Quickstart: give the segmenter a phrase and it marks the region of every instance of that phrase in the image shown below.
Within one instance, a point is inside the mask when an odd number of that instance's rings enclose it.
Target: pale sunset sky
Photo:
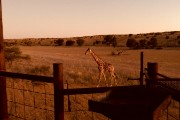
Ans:
[[[180,31],[180,0],[2,0],[3,24],[4,38],[40,38],[71,37],[75,37],[96,35],[119,34],[133,34],[154,32],[175,31]]]

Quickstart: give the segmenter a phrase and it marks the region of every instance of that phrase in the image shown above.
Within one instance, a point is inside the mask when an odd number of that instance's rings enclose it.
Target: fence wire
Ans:
[[[175,90],[180,91],[180,81],[174,81],[170,80],[168,81],[158,81],[158,83],[161,83],[163,85]]]

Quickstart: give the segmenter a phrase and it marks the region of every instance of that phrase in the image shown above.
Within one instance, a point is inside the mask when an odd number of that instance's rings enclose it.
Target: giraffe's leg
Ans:
[[[114,72],[112,72],[110,73],[111,79],[111,87],[112,85],[113,80],[114,80],[114,84],[117,85],[117,83]]]
[[[113,77],[115,85],[117,86],[117,83],[115,74],[113,72]]]
[[[109,72],[111,79],[111,85],[109,86],[112,86],[113,76],[111,71],[109,71]]]
[[[105,73],[103,71],[102,75],[103,74],[106,85],[108,86],[108,82],[107,84]]]
[[[112,85],[113,78],[112,74],[110,74],[111,78],[111,87]]]
[[[100,71],[99,74],[99,78],[97,87],[99,87],[99,86],[101,79],[102,75],[102,71]]]

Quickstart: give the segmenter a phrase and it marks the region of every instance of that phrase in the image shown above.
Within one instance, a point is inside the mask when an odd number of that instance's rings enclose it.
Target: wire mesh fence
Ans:
[[[6,83],[7,83],[6,87],[7,93],[7,97],[8,111],[9,119],[14,120],[51,120],[55,119],[54,114],[54,90],[53,83],[33,82],[30,80],[7,78]],[[68,102],[68,96],[64,96],[65,101],[64,104],[65,108],[64,110],[65,120],[85,120],[83,119],[90,120],[96,119],[103,120],[108,120],[108,118],[100,114],[88,111],[88,99],[95,99],[100,98],[105,96],[102,94],[86,94],[84,95],[71,95],[69,98],[70,102]],[[85,85],[77,84],[79,85],[74,85],[77,87],[82,87]],[[67,85],[65,83],[64,87],[66,88]],[[71,88],[75,88],[72,86],[70,85]]]
[[[50,120],[54,119],[54,97],[53,84],[49,83],[35,82],[33,82],[29,80],[20,79],[16,79],[8,78],[7,81],[7,96],[8,110],[9,118],[13,120]]]

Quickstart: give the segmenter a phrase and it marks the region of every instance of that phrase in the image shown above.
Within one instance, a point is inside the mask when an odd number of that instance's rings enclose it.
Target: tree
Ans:
[[[178,42],[179,46],[180,44],[180,39]]]
[[[153,36],[150,40],[149,42],[148,40],[148,45],[150,48],[154,48],[157,47],[157,39],[154,37]]]
[[[180,39],[180,35],[176,37],[178,38],[176,39]]]
[[[64,42],[64,39],[58,39],[53,42],[59,46],[62,46]]]
[[[113,45],[115,48],[117,45],[117,40],[115,36],[111,35],[107,35],[104,37],[104,41],[101,43],[108,45]]]
[[[128,37],[134,36],[133,35],[133,34],[129,34]]]
[[[117,46],[117,40],[115,36],[114,36],[112,40],[111,41],[111,42],[114,48],[115,47]]]
[[[132,48],[136,49],[140,49],[141,47],[139,43],[139,42],[136,41],[134,47]]]
[[[106,43],[104,44],[108,45],[112,44],[112,41],[114,36],[112,35],[106,35],[104,38],[104,42],[102,43]]]
[[[180,44],[180,34],[178,37],[177,35],[177,39],[179,46]]]
[[[171,37],[167,36],[164,38],[168,39]]]
[[[85,41],[82,39],[77,39],[76,42],[78,45],[78,46],[82,46],[83,45]]]
[[[102,44],[102,41],[98,40],[97,39],[94,43],[94,45],[97,44],[97,45]]]
[[[136,47],[137,45],[137,41],[136,40],[132,38],[128,38],[127,43],[126,41],[126,46],[132,48]]]
[[[66,42],[66,46],[73,46],[75,42],[76,41],[71,40],[67,40]]]
[[[147,40],[143,39],[139,41],[139,44],[140,48],[146,48],[147,42]]]

